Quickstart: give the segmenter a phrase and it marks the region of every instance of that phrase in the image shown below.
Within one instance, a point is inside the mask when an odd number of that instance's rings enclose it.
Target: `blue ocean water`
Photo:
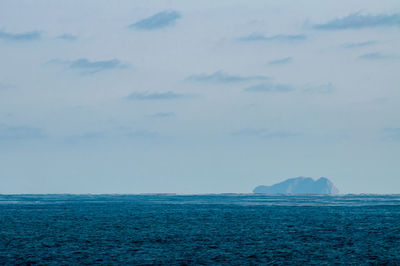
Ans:
[[[325,196],[276,196],[223,194],[225,195],[195,195],[191,196],[173,195],[0,195],[0,265],[27,264],[61,264],[65,265],[88,264],[182,264],[223,264],[243,265],[256,264],[327,264],[359,265],[370,264],[400,265],[400,196],[394,195],[383,196],[367,195]]]

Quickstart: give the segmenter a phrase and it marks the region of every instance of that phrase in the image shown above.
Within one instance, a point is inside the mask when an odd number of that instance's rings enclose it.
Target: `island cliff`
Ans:
[[[291,178],[284,181],[271,186],[257,186],[253,191],[253,193],[264,194],[323,194],[327,195],[338,194],[339,191],[328,178],[322,177],[317,180],[309,177],[297,177],[295,178]]]

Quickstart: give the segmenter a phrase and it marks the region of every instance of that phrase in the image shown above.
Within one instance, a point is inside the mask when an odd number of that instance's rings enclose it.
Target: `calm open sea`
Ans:
[[[232,264],[236,265],[257,264],[385,264],[400,265],[400,196],[349,195],[345,196],[273,196],[251,195],[197,195],[193,196],[161,195],[0,195],[0,264],[141,264]]]

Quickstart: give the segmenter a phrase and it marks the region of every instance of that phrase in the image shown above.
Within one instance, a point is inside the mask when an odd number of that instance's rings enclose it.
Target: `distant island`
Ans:
[[[279,183],[275,184],[271,186],[265,186],[261,185],[256,187],[253,191],[253,193],[262,194],[315,194],[319,194],[330,195],[337,194],[340,192],[328,178],[322,177],[316,180],[310,177],[297,177],[295,178],[291,178]]]

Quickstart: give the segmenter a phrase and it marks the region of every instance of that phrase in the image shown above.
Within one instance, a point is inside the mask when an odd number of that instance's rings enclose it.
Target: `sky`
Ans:
[[[327,177],[344,193],[400,193],[400,2],[396,0],[321,1],[317,0],[283,1],[179,1],[77,0],[61,1],[39,0],[1,0],[0,5],[0,193],[250,193],[256,185],[270,185],[292,177]]]

